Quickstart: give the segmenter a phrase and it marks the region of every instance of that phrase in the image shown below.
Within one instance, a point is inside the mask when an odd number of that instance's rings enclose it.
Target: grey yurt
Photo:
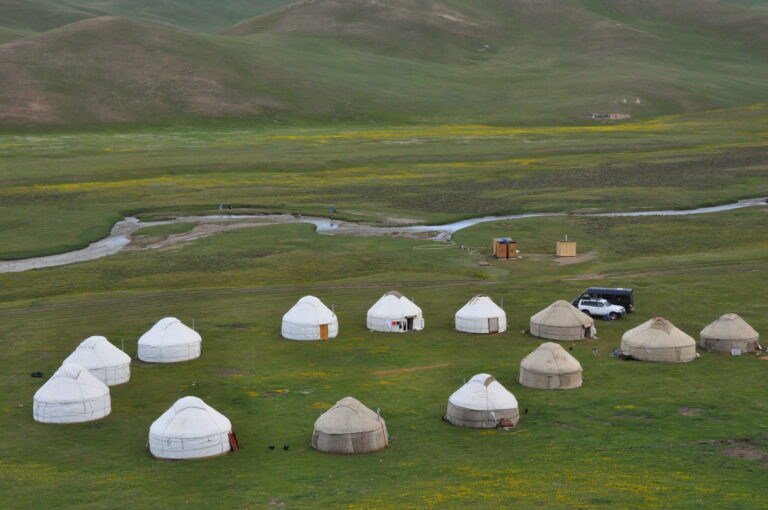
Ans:
[[[735,349],[739,349],[742,353],[754,351],[759,345],[759,334],[743,319],[739,315],[732,313],[727,313],[703,329],[700,334],[700,346],[704,349],[714,352],[725,353],[730,353]]]
[[[591,317],[583,313],[566,301],[558,300],[531,317],[530,322],[530,330],[531,334],[538,337],[561,341],[574,340],[580,340],[594,337],[595,332],[594,323]]]
[[[510,392],[491,375],[482,373],[473,377],[449,397],[446,413],[445,420],[455,425],[473,428],[483,428],[510,427],[516,425],[519,420],[518,403],[514,395]]]
[[[544,342],[521,361],[519,375],[519,383],[524,386],[541,389],[571,389],[580,387],[582,383],[582,368],[579,362],[560,345],[553,342]]]
[[[658,317],[649,320],[638,326],[625,332],[621,341],[621,350],[635,359],[644,361],[667,362],[687,362],[696,358],[696,343],[694,339],[676,327],[666,319]]]
[[[366,453],[380,450],[388,446],[388,435],[386,425],[380,415],[374,412],[353,397],[346,397],[338,402],[315,421],[311,447],[323,452],[341,454],[355,454]]]

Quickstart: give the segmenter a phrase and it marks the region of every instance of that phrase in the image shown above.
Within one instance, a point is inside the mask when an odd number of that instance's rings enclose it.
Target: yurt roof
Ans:
[[[559,344],[552,342],[545,342],[525,357],[521,362],[521,368],[526,370],[543,374],[554,375],[559,375],[577,372],[582,369],[580,363]]]
[[[283,316],[283,320],[291,323],[300,324],[309,324],[313,325],[326,324],[332,322],[335,318],[334,313],[315,296],[304,296]]]
[[[695,340],[691,337],[673,325],[671,322],[664,318],[658,317],[649,320],[625,332],[621,340],[633,345],[638,345],[648,348],[682,347],[686,346],[695,345]]]
[[[367,315],[371,317],[387,319],[421,315],[422,310],[410,300],[396,291],[390,291],[382,296],[368,311]]]
[[[63,403],[76,402],[92,399],[109,393],[108,387],[100,380],[83,367],[74,363],[64,363],[52,376],[35,394],[34,398],[39,401]]]
[[[494,303],[492,299],[485,295],[477,295],[472,298],[460,309],[456,313],[456,317],[473,318],[483,318],[503,316],[505,315],[504,310]]]
[[[130,356],[119,349],[102,336],[91,336],[81,342],[78,346],[64,361],[64,363],[76,363],[86,368],[97,368],[110,367],[129,364],[131,360]]]
[[[378,415],[353,397],[345,397],[320,416],[316,421],[314,425],[315,430],[328,434],[343,434],[369,432],[381,429],[381,422]]]
[[[531,321],[540,324],[544,324],[549,326],[566,327],[576,327],[574,326],[588,327],[593,324],[593,320],[588,316],[566,301],[564,300],[558,300],[531,317]]]
[[[150,433],[157,436],[173,438],[188,438],[203,437],[216,432],[231,430],[231,422],[223,415],[208,405],[198,397],[186,396],[177,401],[150,426]]]
[[[514,395],[510,392],[491,375],[483,373],[475,375],[466,383],[456,391],[449,398],[449,402],[455,405],[466,409],[486,411],[490,411],[502,409],[512,409],[518,407],[518,403]]]
[[[732,313],[727,313],[704,328],[701,332],[701,337],[725,340],[750,340],[759,338],[759,334],[742,318],[738,314]]]
[[[174,317],[166,317],[159,321],[139,339],[139,343],[154,345],[169,345],[193,343],[197,341],[201,341],[201,337],[196,331],[182,323],[180,320]]]

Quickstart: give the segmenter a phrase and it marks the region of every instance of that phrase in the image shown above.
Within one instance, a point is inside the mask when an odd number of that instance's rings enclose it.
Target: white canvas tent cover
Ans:
[[[149,437],[149,445],[150,451],[156,458],[171,459],[188,459],[212,457],[222,455],[231,450],[229,435],[232,429],[229,419],[208,405],[199,398],[192,396],[186,396],[177,401],[150,426]]]
[[[635,359],[645,361],[668,362],[684,362],[693,360],[696,356],[696,343],[694,339],[676,327],[665,318],[655,317],[625,332],[622,337],[621,344],[621,350]]]
[[[729,353],[734,349],[738,349],[742,352],[753,352],[759,345],[759,334],[742,318],[738,314],[732,313],[727,313],[704,328],[700,334],[700,346],[705,349],[714,352]]]
[[[283,317],[281,333],[284,338],[295,340],[317,340],[335,338],[338,333],[338,321],[336,315],[316,297],[311,295],[302,297]]]
[[[165,363],[179,362],[199,358],[201,351],[201,336],[194,330],[183,324],[179,319],[172,317],[166,317],[159,321],[138,340],[138,358],[146,362]]]
[[[75,363],[85,368],[108,386],[112,386],[128,382],[130,378],[130,367],[131,357],[119,349],[102,336],[92,336],[82,341],[74,351],[64,360],[64,364]]]
[[[68,363],[61,366],[53,375],[35,394],[33,400],[33,417],[35,421],[46,423],[76,423],[90,421],[102,418],[110,414],[111,410],[111,403],[109,389],[104,383],[81,366],[73,363]]]
[[[519,375],[520,384],[528,387],[542,389],[571,389],[580,387],[583,381],[582,376],[582,368],[579,362],[559,344],[552,342],[544,342],[521,361]]]
[[[531,334],[538,337],[556,340],[580,340],[594,337],[595,332],[594,323],[591,317],[583,313],[566,301],[558,300],[539,312],[533,315],[530,320],[530,330]]]
[[[460,309],[455,313],[455,327],[457,331],[482,334],[499,333],[506,331],[507,325],[506,315],[503,309],[496,305],[490,297],[483,295],[477,295],[472,298]]]
[[[476,428],[494,428],[500,425],[507,426],[515,426],[519,420],[518,403],[514,395],[510,392],[491,375],[483,373],[475,375],[449,397],[445,419],[455,425]]]
[[[402,332],[423,330],[425,323],[421,308],[397,291],[390,291],[385,294],[368,310],[367,317],[367,326],[369,330],[384,332]]]
[[[365,453],[379,450],[388,446],[388,433],[384,419],[353,397],[344,397],[315,421],[312,442],[313,448],[324,452],[342,454],[354,454]]]

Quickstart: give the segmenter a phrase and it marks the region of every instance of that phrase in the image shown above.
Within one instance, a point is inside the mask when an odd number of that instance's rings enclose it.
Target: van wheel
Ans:
[[[619,317],[618,313],[614,312],[612,312],[608,315],[608,319],[611,320],[615,320],[619,318]]]

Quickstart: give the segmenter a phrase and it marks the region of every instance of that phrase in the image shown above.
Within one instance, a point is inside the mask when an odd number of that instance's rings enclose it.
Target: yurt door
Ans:
[[[323,340],[327,340],[329,336],[328,324],[321,324],[320,327],[320,339]]]
[[[489,317],[488,320],[489,333],[498,333],[499,329],[498,321],[498,317]]]
[[[413,331],[414,317],[406,317],[406,322],[407,320],[406,327],[406,331]]]

